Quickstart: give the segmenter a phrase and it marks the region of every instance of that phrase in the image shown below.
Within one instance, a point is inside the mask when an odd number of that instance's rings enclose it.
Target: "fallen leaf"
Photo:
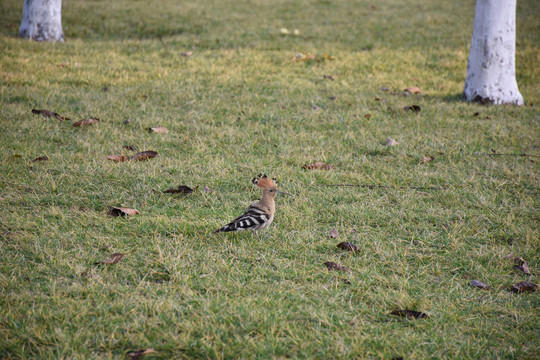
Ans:
[[[381,101],[381,99],[382,98],[378,97],[373,98],[376,100],[374,101]]]
[[[511,260],[513,260],[515,264],[513,268],[517,270],[523,271],[525,274],[529,275],[531,274],[526,261],[523,258],[519,257],[515,257]]]
[[[318,105],[314,104],[312,104],[312,109],[316,111],[321,109],[320,108]]]
[[[123,148],[131,151],[138,151],[138,150],[135,146],[131,145],[124,145]]]
[[[107,156],[107,159],[112,161],[119,162],[124,162],[129,160],[129,158],[128,156],[115,154],[116,155],[111,155]]]
[[[335,96],[330,96],[329,99],[331,100],[335,100],[338,98]]]
[[[46,156],[41,156],[39,157],[38,157],[32,160],[31,162],[47,161],[50,159]]]
[[[129,124],[132,120],[130,119],[132,118],[130,118],[126,119],[123,123],[125,125]]]
[[[490,287],[489,285],[477,280],[472,280],[469,284],[470,286],[478,288],[485,290],[489,289]]]
[[[405,91],[409,93],[415,94],[419,94],[421,92],[419,88],[417,87],[409,87],[403,90],[404,91]]]
[[[180,185],[176,188],[170,188],[166,190],[163,191],[163,193],[171,193],[176,194],[181,193],[188,194],[194,192],[198,187],[197,185],[194,190],[189,187],[184,185]]]
[[[154,352],[156,351],[152,348],[146,348],[148,349],[143,349],[134,351],[129,353],[128,356],[133,359],[136,360],[140,359],[143,355],[146,355]]]
[[[100,121],[98,118],[88,118],[86,119],[82,119],[76,122],[72,125],[74,127],[78,127],[91,125]]]
[[[349,251],[358,252],[360,251],[360,249],[357,245],[347,242],[342,242],[337,245],[338,248]]]
[[[479,117],[480,115],[480,113],[479,112],[475,112],[473,115],[473,117]]]
[[[409,106],[405,106],[404,109],[405,111],[409,111],[409,110],[414,112],[416,113],[420,112],[421,108],[417,105],[407,105]]]
[[[434,160],[434,157],[432,156],[426,156],[428,157],[423,157],[423,160],[422,158],[421,163],[426,163],[430,162]]]
[[[185,51],[187,52],[183,52],[179,55],[186,57],[187,57],[191,56],[193,53],[192,51]]]
[[[107,214],[108,215],[115,217],[122,216],[130,216],[140,214],[140,212],[139,211],[135,209],[125,208],[111,207]]]
[[[32,109],[32,113],[35,114],[42,115],[42,116],[47,118],[54,117],[61,121],[67,120],[71,120],[69,118],[65,117],[62,116],[54,112],[47,110],[38,110]]]
[[[293,33],[294,33],[295,36],[299,36],[300,34],[300,30],[298,29],[294,29]]]
[[[158,156],[158,153],[154,151],[145,151],[136,154],[131,157],[130,156],[130,160],[137,161],[143,161]]]
[[[324,75],[324,78],[329,80],[334,81],[334,77],[331,75]]]
[[[94,263],[95,265],[102,264],[115,264],[121,261],[124,256],[124,254],[120,253],[113,253],[110,257],[104,260]]]
[[[399,309],[397,310],[393,310],[390,314],[397,316],[403,317],[416,318],[426,318],[430,317],[427,314],[420,312],[412,310],[406,310]]]
[[[206,193],[210,193],[212,191],[206,184],[203,189],[203,192]]]
[[[388,87],[380,87],[379,89],[382,91],[386,92],[390,90],[389,89]]]
[[[326,163],[322,162],[319,161],[312,164],[307,165],[303,165],[304,170],[305,169],[314,170],[320,169],[321,170],[331,170],[335,167]]]
[[[17,153],[10,156],[11,159],[22,158],[22,155]]]
[[[349,271],[349,269],[345,267],[334,262],[329,262],[329,261],[324,263],[328,269],[329,270],[347,271]]]
[[[385,142],[386,146],[395,146],[399,144],[400,143],[395,140],[389,137],[390,138],[387,138]]]
[[[336,58],[337,57],[329,55],[325,53],[324,53],[322,57],[325,60],[335,60]]]
[[[290,31],[286,28],[280,28],[280,32],[282,35],[286,35],[290,34]]]
[[[369,119],[370,119],[372,115],[368,113],[364,115],[364,118]]]
[[[316,54],[305,55],[302,53],[297,53],[299,54],[295,54],[292,60],[295,61],[313,61],[320,62],[328,60],[335,60],[335,57],[327,54],[326,53],[321,56],[315,55]]]
[[[163,134],[168,133],[169,131],[167,128],[163,127],[151,127],[146,129],[150,132],[154,132],[156,133]]]
[[[334,228],[330,230],[329,234],[330,238],[336,238],[338,235],[339,234],[337,229]]]
[[[538,286],[532,282],[524,281],[525,282],[520,282],[513,285],[511,289],[512,292],[521,293],[523,292],[534,291],[538,288]]]

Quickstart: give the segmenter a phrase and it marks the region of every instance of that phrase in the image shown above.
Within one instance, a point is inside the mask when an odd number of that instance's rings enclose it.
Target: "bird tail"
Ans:
[[[216,230],[212,233],[226,232],[233,231],[237,230],[235,228],[230,225],[232,224],[228,224],[224,226],[223,227]]]

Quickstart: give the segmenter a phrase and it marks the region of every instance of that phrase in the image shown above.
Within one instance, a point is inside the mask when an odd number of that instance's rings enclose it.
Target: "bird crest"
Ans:
[[[258,187],[262,189],[267,188],[276,189],[277,187],[277,182],[275,178],[271,179],[265,174],[263,175],[259,174],[256,178],[253,178],[252,183]]]

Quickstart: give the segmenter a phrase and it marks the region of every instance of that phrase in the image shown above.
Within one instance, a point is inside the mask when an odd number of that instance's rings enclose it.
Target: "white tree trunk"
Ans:
[[[464,89],[464,95],[468,101],[491,102],[495,104],[511,104],[522,105],[524,102],[518,88],[515,76],[515,44],[516,32],[515,28],[516,8],[516,0],[477,0],[475,14],[474,27],[468,63],[467,74]]]
[[[64,41],[64,38],[61,21],[61,10],[62,0],[24,0],[22,20],[19,35],[22,38],[26,38],[38,41]]]

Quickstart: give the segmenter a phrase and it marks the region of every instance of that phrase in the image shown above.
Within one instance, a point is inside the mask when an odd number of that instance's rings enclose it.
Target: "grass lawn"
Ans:
[[[518,1],[516,71],[525,106],[483,106],[461,100],[474,17],[474,1],[383,0],[378,2],[337,0],[107,1],[70,0],[62,6],[65,43],[37,43],[16,38],[22,13],[22,0],[3,0],[0,11],[0,359],[95,359],[126,358],[133,350],[153,348],[147,359],[193,358],[416,359],[441,358],[540,359],[539,292],[512,293],[509,287],[520,281],[538,282],[540,256],[540,30],[538,1]],[[212,234],[261,196],[249,181],[260,172],[277,177],[281,189],[295,195],[278,197],[274,223],[256,238],[249,233]],[[116,163],[105,158],[113,154],[134,155],[125,145],[160,153],[148,161]],[[141,214],[128,217],[106,216],[111,205],[138,209]],[[398,308],[425,312],[429,318],[409,319],[389,314]],[[31,109],[49,109],[72,119],[64,122],[32,114]],[[175,195],[161,192],[176,185],[200,186],[193,194]],[[513,269],[512,255],[526,259],[532,275]],[[331,170],[305,170],[303,165],[322,160],[336,167]],[[73,121],[89,117],[100,118],[99,124],[72,128]],[[118,264],[94,265],[115,253],[126,254]],[[335,246],[344,240],[356,244],[361,250],[353,254]],[[325,261],[333,261],[350,269],[349,273],[326,269]],[[470,287],[471,279],[490,284],[489,291]],[[148,133],[146,127],[168,127],[167,134]],[[403,88],[418,86],[422,93],[404,96]],[[402,109],[413,104],[421,107],[419,114]],[[395,147],[384,146],[388,136],[400,143]],[[367,187],[331,186],[339,184],[376,185]],[[492,155],[528,153],[537,157]],[[43,155],[49,160],[30,162]],[[328,236],[335,227],[338,237]]]

